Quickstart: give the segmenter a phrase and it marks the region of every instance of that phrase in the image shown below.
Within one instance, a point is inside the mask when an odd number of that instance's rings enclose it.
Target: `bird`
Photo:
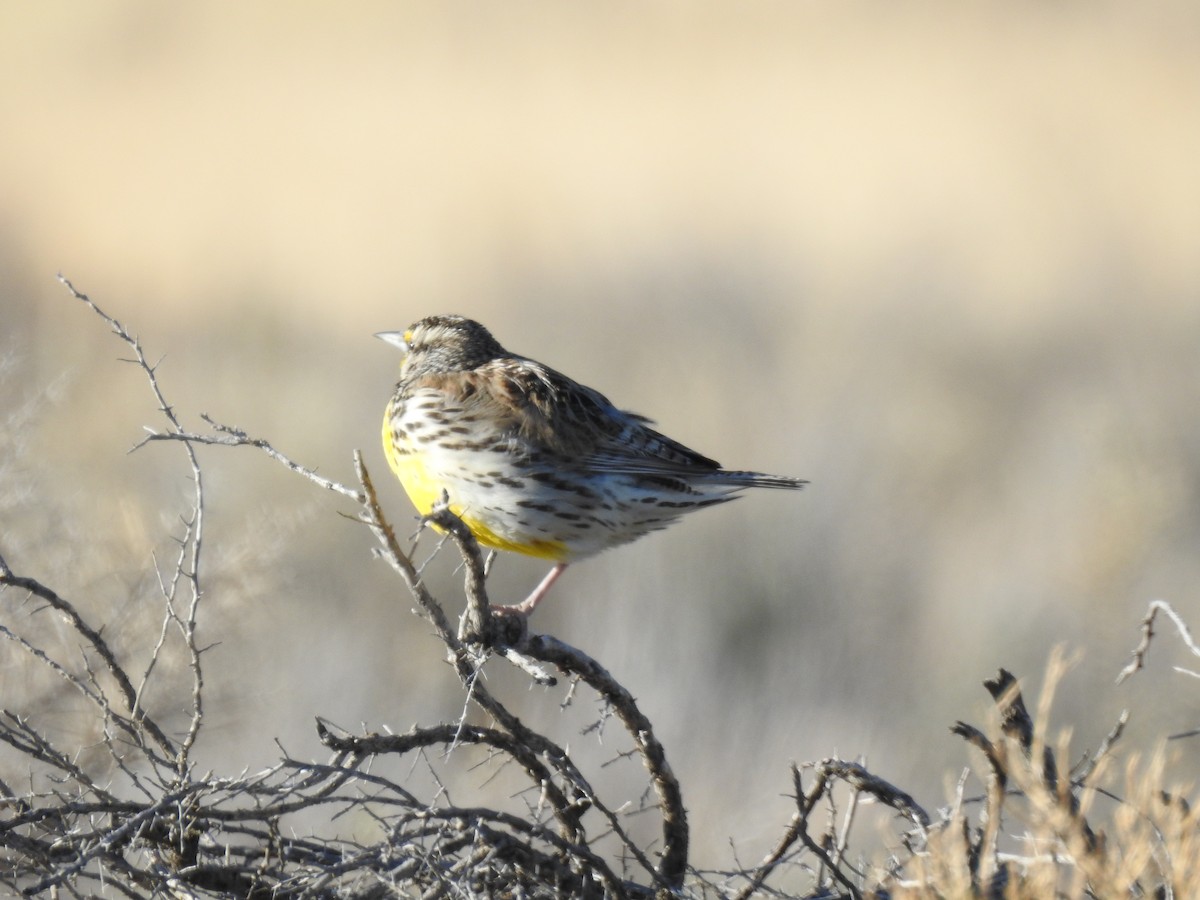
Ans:
[[[401,331],[384,331],[374,335],[403,351],[399,380],[383,415],[382,438],[386,460],[420,514],[427,515],[443,497],[484,548],[521,553],[551,562],[554,566],[523,602],[493,609],[525,617],[537,607],[568,565],[670,525],[687,513],[733,500],[748,488],[800,489],[808,482],[797,478],[729,469],[654,429],[649,418],[617,408],[603,394],[542,363],[507,351],[482,324],[460,315],[432,315]]]

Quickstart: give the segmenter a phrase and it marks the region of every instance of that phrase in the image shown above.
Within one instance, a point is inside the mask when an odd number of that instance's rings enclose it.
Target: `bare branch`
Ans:
[[[81,636],[103,661],[106,668],[115,681],[124,701],[125,709],[131,723],[144,728],[157,744],[163,753],[173,758],[179,751],[154,720],[148,717],[139,704],[137,695],[127,674],[107,642],[100,633],[85,621],[72,604],[35,579],[16,575],[5,565],[0,573],[0,586],[23,590],[44,601],[53,609],[64,617],[72,629]],[[137,728],[130,728],[130,734],[137,739]],[[99,704],[103,701],[89,693],[89,697]],[[40,652],[41,658],[49,664],[49,657]],[[56,666],[58,672],[65,675],[65,670]],[[67,678],[79,686],[78,680]]]
[[[1121,670],[1116,679],[1116,684],[1121,683],[1142,669],[1154,634],[1154,625],[1157,615],[1161,612],[1170,618],[1186,648],[1194,656],[1200,657],[1200,650],[1192,636],[1188,625],[1166,601],[1154,600],[1150,604],[1141,624],[1141,639],[1133,651],[1131,661]]]
[[[204,509],[203,474],[191,442],[182,439],[194,487],[193,506],[190,517],[186,521],[187,535],[181,543],[187,549],[186,562],[182,557],[176,572],[190,587],[186,613],[172,616],[177,623],[188,653],[193,682],[191,697],[191,717],[186,734],[176,749],[175,762],[177,778],[182,779],[187,776],[190,765],[190,752],[198,735],[203,715],[203,673],[196,637],[197,619],[201,595],[200,578],[203,541]],[[103,311],[89,296],[77,290],[69,280],[60,274],[58,278],[74,298],[82,302],[106,322],[114,333],[133,350],[135,364],[143,371],[160,410],[168,422],[172,435],[183,435],[185,431],[173,408],[168,402],[159,384],[155,365],[149,363],[138,339],[117,320]],[[123,691],[130,683],[127,677]]]
[[[318,475],[316,471],[298,463],[276,449],[267,440],[249,437],[242,429],[217,422],[203,412],[199,417],[213,428],[216,434],[204,434],[182,431],[161,432],[148,429],[145,437],[134,449],[154,441],[180,441],[190,444],[196,444],[233,447],[244,446],[258,449],[293,472],[302,476],[320,487],[343,495],[361,504],[364,500],[362,494],[338,482]]]

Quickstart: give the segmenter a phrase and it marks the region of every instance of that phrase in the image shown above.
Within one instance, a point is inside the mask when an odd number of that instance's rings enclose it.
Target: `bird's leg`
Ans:
[[[546,595],[567,566],[567,563],[557,563],[526,599],[519,604],[494,607],[492,613],[518,615],[526,618]]]

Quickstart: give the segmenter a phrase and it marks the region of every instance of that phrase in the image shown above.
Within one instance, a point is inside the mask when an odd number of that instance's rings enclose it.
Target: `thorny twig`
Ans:
[[[1200,647],[1196,643],[1187,624],[1168,602],[1161,600],[1154,600],[1150,604],[1141,624],[1141,639],[1133,651],[1130,662],[1120,671],[1115,682],[1119,684],[1142,669],[1154,634],[1154,626],[1157,615],[1161,612],[1170,618],[1186,648],[1193,656],[1200,657]],[[1176,670],[1186,674],[1195,674],[1188,670],[1176,666]]]
[[[192,511],[184,517],[185,535],[181,540],[181,557],[171,589],[164,594],[168,614],[180,629],[187,652],[192,676],[191,715],[186,733],[175,750],[176,778],[182,781],[190,775],[190,752],[198,736],[203,716],[203,671],[200,663],[201,651],[196,638],[197,620],[201,596],[201,565],[203,542],[204,510],[203,474],[191,442],[182,439],[194,488]],[[168,403],[157,379],[157,366],[149,363],[139,340],[119,321],[102,310],[88,295],[77,290],[66,277],[59,275],[59,280],[74,298],[82,302],[108,324],[113,333],[134,352],[132,362],[144,373],[159,409],[168,422],[170,433],[180,437],[186,433],[172,405]],[[189,586],[185,612],[180,612],[175,605],[176,596],[174,586],[180,579]]]
[[[735,896],[737,900],[747,900],[760,890],[795,844],[801,843],[822,862],[832,877],[854,898],[862,897],[861,890],[849,874],[843,871],[840,858],[845,846],[834,854],[809,831],[810,816],[822,798],[831,797],[834,784],[840,782],[850,785],[856,794],[869,795],[911,821],[923,833],[930,825],[929,815],[912,797],[889,782],[872,774],[861,764],[830,758],[812,765],[816,778],[811,788],[804,791],[800,767],[792,765],[793,790],[797,808],[783,836],[774,848],[751,874],[748,882]]]

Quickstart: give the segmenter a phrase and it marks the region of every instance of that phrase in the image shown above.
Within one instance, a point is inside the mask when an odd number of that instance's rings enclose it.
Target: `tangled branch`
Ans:
[[[443,498],[422,523],[449,537],[463,559],[465,608],[456,623],[428,587],[388,521],[361,453],[354,453],[355,485],[343,485],[293,460],[267,441],[201,414],[208,430],[185,427],[136,336],[63,277],[62,284],[121,340],[148,383],[165,426],[149,430],[135,449],[164,442],[181,444],[192,485],[172,566],[152,568],[160,602],[157,636],[144,647],[120,650],[69,594],[14,568],[0,550],[0,638],[74,697],[99,741],[87,750],[64,739],[39,707],[0,709],[0,743],[26,766],[18,775],[0,774],[0,886],[27,896],[314,898],[439,897],[784,897],[829,898],[983,896],[1181,896],[1200,879],[1200,822],[1185,798],[1159,789],[1163,764],[1155,760],[1122,798],[1103,783],[1129,715],[1123,713],[1096,750],[1072,768],[1065,763],[1067,746],[1046,738],[1049,698],[1066,665],[1056,656],[1036,715],[1030,713],[1015,677],[1003,670],[986,684],[997,712],[991,729],[958,722],[952,730],[982,758],[983,797],[967,797],[965,773],[952,806],[933,817],[908,793],[854,761],[832,758],[792,767],[793,813],[760,863],[719,872],[698,870],[689,859],[691,833],[682,790],[655,729],[628,689],[597,660],[551,635],[531,633],[524,618],[495,612],[488,599],[486,566],[475,538]],[[440,643],[465,701],[456,719],[399,731],[348,733],[318,716],[315,733],[330,755],[322,763],[284,756],[266,770],[229,775],[197,771],[192,749],[205,726],[204,557],[205,491],[198,446],[252,447],[316,487],[350,500],[385,561]],[[485,677],[487,666],[509,664],[544,689],[567,682],[567,706],[580,690],[594,695],[603,722],[616,721],[627,745],[613,759],[636,761],[641,794],[608,791],[569,741],[528,726]],[[171,701],[187,718],[173,725],[148,711],[144,697],[164,679],[169,651],[182,651],[188,683]],[[882,866],[854,854],[852,835],[867,806],[884,812],[889,846]],[[505,803],[483,793],[457,803],[442,776],[476,767],[486,778],[507,778]],[[1183,618],[1158,600],[1142,622],[1142,638],[1121,679],[1142,669],[1159,613],[1168,615],[1189,651],[1200,656]],[[65,622],[65,633],[50,641],[29,625],[44,611]],[[1097,797],[1123,810],[1106,831],[1094,825]]]

